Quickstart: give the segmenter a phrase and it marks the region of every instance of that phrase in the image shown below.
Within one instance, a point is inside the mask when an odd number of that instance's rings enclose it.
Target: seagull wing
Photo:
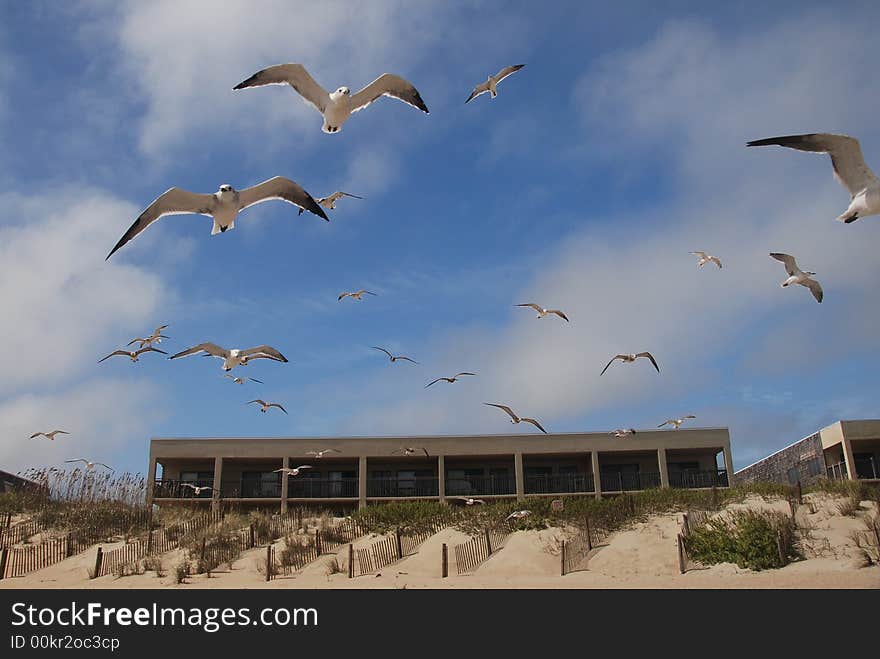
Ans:
[[[722,264],[719,258],[714,256],[710,256],[708,260],[714,263],[720,268],[722,268]]]
[[[377,294],[373,292],[362,289],[358,291],[357,290],[357,294],[361,294],[359,295],[365,294],[369,294],[375,296],[377,296]]]
[[[824,295],[823,290],[819,282],[815,280],[810,278],[804,285],[810,290],[817,302],[821,303]]]
[[[856,138],[844,135],[819,133],[776,137],[748,142],[747,146],[777,145],[803,151],[826,153],[830,155],[836,179],[850,192],[852,198],[868,187],[880,185],[880,181],[864,161],[859,142]]]
[[[258,383],[263,384],[263,382],[257,379],[253,378],[246,378],[249,380],[253,382],[254,382]]]
[[[527,307],[531,308],[540,313],[544,312],[543,308],[539,305],[535,303],[525,303],[523,304],[518,304],[515,306],[522,307]]]
[[[139,342],[143,347],[143,344],[147,343],[149,339],[139,338],[133,338],[126,346],[130,346],[134,343]]]
[[[418,362],[406,356],[399,356],[395,358],[398,360],[403,360],[408,361],[414,364],[418,364]]]
[[[31,439],[35,438],[41,435],[46,435],[46,433],[40,432],[36,432],[30,436],[30,440]]]
[[[462,376],[473,376],[477,375],[475,373],[467,372],[462,372],[455,374],[455,378]]]
[[[547,432],[541,425],[538,421],[532,418],[528,418],[524,417],[520,420],[524,422],[530,423],[535,426],[539,429],[546,434],[548,434]]]
[[[709,257],[706,252],[700,251],[691,251],[690,253],[698,256],[702,259],[708,259]]]
[[[167,215],[195,213],[205,215],[211,215],[216,203],[215,197],[211,194],[193,193],[180,188],[172,187],[151,203],[134,222],[110,252],[105,260],[109,259],[114,253],[162,216]]]
[[[600,376],[604,374],[607,370],[610,365],[616,360],[625,358],[625,355],[618,354],[613,357],[608,363],[605,367],[600,374]]]
[[[292,63],[272,66],[258,72],[237,85],[232,89],[237,90],[252,87],[276,84],[288,84],[316,109],[323,114],[330,100],[329,93],[318,84],[301,64]]]
[[[93,464],[102,466],[110,470],[110,471],[114,471],[113,468],[108,465],[107,465],[104,463],[98,462],[96,462]]]
[[[393,358],[393,355],[387,350],[383,348],[375,346],[372,346],[373,349],[375,349],[379,350],[383,352],[391,358]]]
[[[522,69],[525,65],[519,64],[521,65],[514,65],[506,67],[499,71],[495,76],[496,84],[500,82],[513,73]]]
[[[686,415],[682,418],[689,419],[694,419],[697,417],[694,415]]]
[[[262,345],[255,347],[241,350],[240,354],[251,359],[267,358],[282,362],[288,362],[288,359],[281,354],[277,349],[267,345]]]
[[[196,486],[190,483],[184,482],[181,483],[182,486],[191,488],[194,490],[198,489]]]
[[[797,265],[794,257],[790,255],[782,253],[770,253],[771,257],[784,263],[786,271],[791,277],[802,272]]]
[[[659,374],[660,370],[659,367],[653,355],[649,352],[641,352],[636,354],[636,357],[645,357],[649,359]]]
[[[192,347],[171,356],[169,359],[174,359],[180,357],[188,356],[203,351],[209,356],[224,358],[228,357],[229,351],[213,343],[205,342]]]
[[[548,309],[547,312],[549,314],[554,314],[565,320],[566,322],[570,322],[566,315],[560,310],[552,309]]]
[[[432,381],[426,385],[425,384],[425,388],[427,388],[440,381],[446,379],[441,377]]]
[[[307,469],[309,469],[313,467],[310,465],[301,465],[295,468],[298,470]]]
[[[426,113],[429,111],[416,88],[406,80],[394,74],[385,73],[356,93],[352,95],[352,113],[363,109],[382,96],[389,96],[402,101]]]
[[[328,221],[329,219],[324,211],[313,198],[297,183],[287,178],[280,176],[276,176],[261,183],[244,189],[239,192],[239,198],[240,210],[268,200],[283,200],[310,212]]]
[[[271,403],[267,406],[270,407],[276,407],[278,408],[286,414],[288,414],[286,410],[281,404],[275,403]]]
[[[358,199],[364,199],[363,197],[342,191],[338,191],[331,195],[331,197],[335,197],[336,200],[342,196],[345,196]]]
[[[73,460],[66,460],[63,462],[67,463],[84,462],[82,463],[88,464],[88,461],[84,459],[75,459]]]
[[[261,399],[255,399],[250,401],[249,401],[245,404],[257,403],[261,405],[261,406],[265,406],[266,402]]]
[[[486,405],[495,407],[501,409],[507,413],[514,421],[520,421],[520,418],[515,414],[511,408],[505,405],[488,403],[483,403]]]
[[[474,88],[465,103],[466,104],[472,100],[480,95],[489,91],[489,85],[488,81],[486,81],[474,87]]]
[[[130,356],[130,353],[126,351],[122,350],[116,350],[108,355],[101,359],[98,363],[100,363],[113,356],[119,355]]]
[[[151,346],[147,346],[149,347],[142,348],[134,352],[137,356],[146,352],[157,352],[163,354],[169,354],[162,350],[155,348]]]
[[[665,421],[661,424],[656,427],[660,428],[663,427],[673,422],[670,420],[666,420],[668,421]]]

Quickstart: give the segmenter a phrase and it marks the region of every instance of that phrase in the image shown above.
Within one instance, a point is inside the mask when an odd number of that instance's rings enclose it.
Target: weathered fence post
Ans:
[[[713,510],[717,510],[718,506],[718,492],[717,487],[713,484],[711,490],[711,494],[712,506]]]
[[[103,560],[103,552],[102,547],[98,546],[97,551],[94,569],[94,576],[91,578],[97,578],[100,574],[101,569]]]
[[[200,551],[200,563],[204,564],[206,549],[206,538],[203,537],[201,544]]]
[[[441,549],[441,577],[444,578],[448,577],[448,551],[447,544],[443,542]]]
[[[485,537],[487,549],[487,555],[491,556],[493,549],[491,543],[490,532],[488,528],[485,531]]]
[[[401,536],[401,532],[398,526],[395,530],[396,546],[397,556],[398,560],[403,558],[402,543]]]
[[[354,574],[354,554],[353,545],[349,543],[348,552],[348,578],[353,578]]]
[[[801,482],[799,479],[796,483],[796,494],[798,505],[802,505],[803,503],[802,492],[802,487]]]
[[[690,535],[689,516],[687,512],[683,513],[682,526],[682,534],[686,537]]]
[[[321,539],[321,534],[320,530],[317,530],[315,536],[315,545],[316,555],[320,556],[322,552]]]
[[[252,548],[255,546],[255,530],[254,523],[249,524],[249,547]]]
[[[777,546],[780,564],[781,566],[785,566],[787,564],[786,557],[783,547],[782,534],[781,530],[777,530]]]
[[[591,531],[589,517],[588,515],[585,519],[586,540],[587,550],[588,552],[592,550],[592,544]]]
[[[678,534],[677,538],[678,548],[678,553],[680,572],[681,574],[685,574],[686,570],[685,555],[685,550],[682,535]]]
[[[561,576],[564,576],[566,572],[565,567],[565,540],[563,539],[561,544],[560,563],[560,572]]]
[[[2,580],[5,576],[6,567],[8,556],[9,549],[3,547],[0,551],[0,580]]]
[[[273,548],[271,544],[267,545],[266,564],[266,580],[267,582],[271,580],[274,566],[273,565]]]

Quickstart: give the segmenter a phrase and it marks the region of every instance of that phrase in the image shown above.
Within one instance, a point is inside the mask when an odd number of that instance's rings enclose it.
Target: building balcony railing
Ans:
[[[493,495],[511,495],[516,493],[516,485],[514,476],[498,476],[494,475],[484,476],[464,476],[446,479],[445,492],[447,496],[469,496],[476,495],[480,496]]]
[[[524,483],[524,494],[584,493],[594,492],[593,474],[580,474],[567,474],[532,476],[526,476]]]
[[[828,466],[826,469],[827,477],[832,480],[844,480],[848,479],[848,474],[845,462],[841,462],[836,464]]]
[[[696,488],[729,487],[727,471],[723,469],[716,469],[714,470],[692,471],[669,471],[669,486],[675,488]]]
[[[634,491],[660,487],[660,473],[620,473],[601,473],[601,487],[603,492],[626,491]]]
[[[201,487],[212,488],[213,484],[213,480],[206,479],[200,480],[190,480],[186,481],[176,480],[156,479],[154,483],[154,498],[188,498],[211,499],[214,492],[210,489],[203,490],[197,495],[194,487]]]
[[[426,497],[439,495],[438,478],[434,476],[432,477],[395,478],[371,478],[367,480],[367,497]]]
[[[293,477],[288,479],[288,498],[358,498],[358,478],[324,479],[309,478],[301,479]]]

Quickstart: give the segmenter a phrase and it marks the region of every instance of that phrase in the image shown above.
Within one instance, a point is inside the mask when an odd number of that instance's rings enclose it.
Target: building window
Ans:
[[[813,477],[820,475],[822,472],[822,465],[819,458],[815,458],[807,461],[807,471],[810,476]]]

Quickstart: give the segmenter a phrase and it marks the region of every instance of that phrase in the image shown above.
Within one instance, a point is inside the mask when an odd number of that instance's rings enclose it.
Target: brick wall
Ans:
[[[813,483],[825,476],[824,454],[819,433],[816,433],[767,457],[735,473],[733,480],[734,484],[759,481],[764,482],[775,482],[785,484],[792,484],[798,480],[805,486]]]

